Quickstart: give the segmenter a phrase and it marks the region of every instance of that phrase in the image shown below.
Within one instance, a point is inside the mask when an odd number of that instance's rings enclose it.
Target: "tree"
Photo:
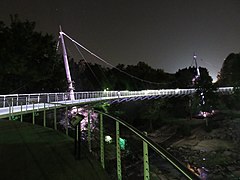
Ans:
[[[199,78],[194,85],[194,86],[197,91],[197,92],[195,95],[194,100],[198,102],[199,103],[193,102],[193,104],[197,105],[194,107],[199,113],[199,110],[205,112],[211,112],[214,107],[216,107],[217,103],[216,105],[217,94],[215,93],[216,89],[216,87],[212,82],[213,80],[209,74],[208,70],[205,68],[201,68],[200,66],[199,70],[200,72],[200,76]]]
[[[240,53],[237,54],[231,53],[225,60],[222,66],[220,73],[218,77],[218,79],[217,83],[221,86],[239,86],[240,84]]]
[[[190,111],[192,111],[194,112],[192,113],[197,113],[200,111],[206,111],[210,112],[214,105],[215,107],[216,105],[216,94],[213,92],[217,89],[216,88],[212,82],[212,79],[207,69],[205,68],[199,67],[200,77],[198,77],[193,83],[193,79],[197,74],[196,70],[197,71],[195,67],[188,67],[190,68],[185,68],[177,71],[175,75],[176,79],[175,87],[178,88],[195,88],[197,92],[188,100],[190,100],[189,104],[191,105]],[[190,112],[190,116],[191,116],[191,112]]]
[[[63,63],[59,56],[56,52],[56,43],[53,36],[48,34],[43,35],[42,33],[35,31],[35,22],[31,22],[27,20],[23,22],[16,15],[11,17],[11,22],[9,28],[2,22],[0,22],[0,64],[1,62],[0,71],[0,94],[17,93],[22,93],[54,91],[62,91],[66,89],[65,75]]]
[[[180,69],[176,72],[175,76],[176,80],[175,85],[176,88],[186,88],[193,87],[193,85],[192,80],[195,75],[195,69],[197,68],[191,67],[188,68]]]

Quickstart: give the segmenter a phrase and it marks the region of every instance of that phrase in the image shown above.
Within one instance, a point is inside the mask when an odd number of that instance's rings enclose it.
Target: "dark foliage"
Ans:
[[[106,89],[111,90],[136,90],[155,89],[170,88],[174,79],[174,75],[167,73],[160,69],[154,69],[145,63],[140,61],[137,65],[128,65],[126,66],[122,64],[117,65],[116,68],[108,68],[101,66],[98,64],[87,63],[86,61],[82,60],[77,63],[73,60],[70,61],[70,66],[73,78],[75,82],[75,87],[76,91],[98,90],[102,90]],[[150,83],[145,81],[157,82],[155,83]],[[130,74],[130,76],[125,74],[124,72]],[[120,71],[116,69],[117,67]]]
[[[56,43],[54,40],[53,36],[47,34],[43,35],[42,33],[35,31],[35,23],[28,21],[21,21],[16,14],[15,16],[11,16],[11,22],[9,28],[2,22],[0,22],[0,65],[0,94],[21,93],[40,92],[63,91],[65,84],[64,71],[62,62],[56,52]]]
[[[239,86],[240,84],[240,56],[239,52],[238,54],[231,53],[225,60],[222,66],[220,73],[218,77],[218,85],[223,86]]]

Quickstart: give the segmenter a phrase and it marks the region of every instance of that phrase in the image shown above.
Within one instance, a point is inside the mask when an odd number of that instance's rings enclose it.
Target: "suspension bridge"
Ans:
[[[136,177],[136,174],[145,179],[156,178],[160,178],[156,169],[163,169],[170,172],[168,175],[170,176],[174,175],[179,178],[194,179],[198,179],[198,177],[190,171],[185,165],[180,162],[163,148],[148,138],[146,133],[141,132],[129,124],[117,118],[113,117],[108,114],[92,109],[87,108],[86,118],[87,124],[83,129],[74,129],[78,133],[85,131],[85,138],[84,142],[86,154],[90,154],[100,160],[100,170],[94,162],[89,163],[94,165],[93,173],[100,174],[92,179],[107,179],[107,175],[101,171],[105,170],[110,173],[112,178],[121,179],[127,179],[132,177]],[[131,101],[135,101],[184,96],[189,96],[196,93],[196,89],[168,89],[152,90],[130,91],[102,91],[74,92],[63,37],[64,35],[93,55],[102,61],[107,62],[85,48],[60,30],[60,35],[63,47],[63,53],[66,72],[68,84],[69,92],[57,93],[10,94],[6,95],[0,95],[0,119],[8,118],[9,120],[17,120],[23,123],[26,119],[34,125],[38,124],[44,127],[50,127],[54,129],[63,131],[59,125],[59,120],[64,120],[67,126],[63,132],[67,135],[71,134],[72,130],[68,128],[69,121],[68,112],[74,107],[78,109],[84,105],[101,102],[118,103]],[[34,136],[35,131],[38,135],[37,141],[43,137],[41,133],[46,131],[51,134],[49,130],[38,129],[25,125],[16,124],[11,121],[11,124],[7,124],[5,121],[1,121],[0,124],[6,124],[4,127],[12,127],[21,137],[19,141],[25,141],[28,151],[30,146],[28,141],[21,129],[26,129],[30,132],[30,136]],[[215,91],[218,93],[229,94],[233,93],[233,87],[220,87]],[[94,130],[92,126],[94,123],[91,118],[93,113],[97,113],[100,118]],[[73,159],[68,157],[71,161],[64,159],[63,161],[57,160],[53,163],[67,163],[72,167]],[[121,140],[127,140],[129,145],[128,151],[121,147]],[[140,163],[135,167],[142,167],[142,171],[138,172],[140,168],[134,169],[130,169],[129,163]],[[79,175],[81,171],[92,172],[84,168],[77,165],[73,168],[75,172],[79,168]],[[107,135],[113,137],[112,143],[106,140]],[[66,140],[66,137],[60,137],[66,141],[65,145],[68,146],[70,141]],[[120,70],[121,72],[139,80],[138,78]],[[86,176],[77,176],[83,178],[92,177],[88,173]],[[38,157],[36,150],[29,151],[36,153],[32,157]],[[41,178],[55,177],[46,174]],[[115,166],[116,168],[110,172],[110,166]],[[47,171],[46,168],[42,168],[43,175]],[[6,141],[2,139],[0,143],[10,143]],[[48,142],[45,136],[46,142],[49,145],[54,142]],[[53,143],[62,143],[59,139]],[[40,164],[35,169],[45,166]],[[36,161],[43,163],[40,159],[36,158]],[[84,163],[91,168],[88,161]],[[57,155],[61,154],[63,158],[62,152],[58,151]],[[2,132],[10,133],[11,130]],[[137,152],[141,154],[141,158],[137,154]],[[104,116],[107,120],[102,120]],[[34,170],[38,173],[42,171]],[[131,162],[126,163],[127,159]],[[121,135],[122,131],[125,135]],[[115,160],[113,164],[111,160]],[[74,179],[78,179],[73,175]],[[78,143],[81,140],[77,139]],[[66,175],[65,178],[70,177]],[[168,164],[163,166],[162,164]],[[56,149],[56,147],[51,148]]]
[[[59,118],[57,111],[67,111],[73,107],[80,107],[84,105],[99,102],[119,103],[129,101],[133,101],[162,98],[167,98],[183,96],[188,96],[195,93],[195,89],[165,89],[161,90],[128,91],[107,91],[85,92],[73,92],[74,100],[69,100],[69,93],[50,93],[28,94],[22,94],[0,95],[0,119],[7,118],[10,120],[16,119],[23,123],[26,116],[30,117],[32,125],[39,124],[44,127],[48,127],[49,122],[47,114],[53,112],[53,122],[49,124],[54,130],[58,130]],[[176,176],[188,179],[194,179],[198,178],[174,157],[161,147],[135,128],[121,120],[111,117],[112,120],[116,123],[115,128],[116,133],[115,142],[115,149],[117,156],[116,160],[118,170],[116,171],[117,179],[125,179],[121,177],[124,176],[126,179],[126,174],[122,175],[124,171],[121,167],[121,152],[119,144],[120,136],[121,138],[119,124],[130,131],[128,134],[132,134],[132,136],[137,136],[138,140],[135,139],[131,141],[142,141],[145,153],[143,153],[144,175],[143,177],[146,179],[154,174],[149,168],[150,161],[154,162],[155,157],[148,157],[148,149],[154,150],[159,159],[165,159],[164,165],[165,164],[169,163],[172,169],[176,169],[181,173]],[[100,133],[98,138],[100,142],[98,142],[99,149],[94,153],[100,153],[101,164],[102,168],[106,167],[104,160],[107,156],[104,151],[104,146],[108,147],[109,143],[104,142],[104,136],[109,135],[114,136],[113,132],[106,133],[106,128],[103,127],[102,115],[109,117],[110,115],[99,112],[101,119],[98,125]],[[93,136],[96,136],[90,127],[91,122],[89,118],[87,129],[87,144],[89,152],[94,152],[92,144],[96,143]],[[23,130],[30,132],[29,136],[37,136],[33,134],[38,134],[38,130],[32,128],[33,132],[25,128],[26,125],[20,125],[11,124],[11,127],[21,133],[24,133]],[[218,93],[229,94],[233,93],[233,87],[224,87],[217,89]],[[96,179],[106,179],[106,174],[99,172],[101,175],[96,177]],[[78,167],[81,172],[83,167],[74,166],[75,170]],[[66,127],[65,135],[69,135],[69,131]],[[40,121],[38,114],[42,114]],[[64,117],[65,121],[68,121],[68,117]],[[69,142],[64,145],[69,146]],[[2,125],[7,122],[1,122]],[[10,132],[2,131],[8,134]],[[55,141],[57,142],[61,144],[61,141]],[[105,120],[103,124],[107,124]],[[61,138],[64,140],[65,136]],[[161,163],[161,160],[157,161]],[[29,176],[25,174],[25,177]],[[52,136],[55,136],[51,133]]]
[[[0,118],[3,118],[29,112],[30,111],[41,111],[47,108],[52,108],[55,106],[59,106],[70,105],[92,103],[94,102],[107,101],[111,103],[109,104],[130,101],[146,100],[162,98],[167,98],[183,96],[188,96],[194,94],[196,91],[196,89],[163,89],[161,90],[153,90],[131,91],[103,91],[81,92],[73,92],[74,100],[69,100],[70,95],[68,92],[60,93],[44,93],[22,94],[18,94],[0,95]],[[222,87],[217,89],[217,93],[228,94],[233,93],[233,87]]]

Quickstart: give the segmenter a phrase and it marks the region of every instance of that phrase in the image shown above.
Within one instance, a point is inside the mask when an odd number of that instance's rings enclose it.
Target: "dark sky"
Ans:
[[[50,33],[57,36],[59,24],[61,24],[65,32],[97,54],[114,65],[119,63],[128,64],[135,64],[139,61],[144,61],[154,68],[160,68],[168,72],[174,73],[179,69],[190,66],[192,62],[192,57],[195,52],[198,57],[198,63],[209,70],[211,76],[215,79],[227,55],[232,52],[236,53],[240,53],[240,0],[150,0],[148,1],[138,0],[53,0],[1,0],[0,11],[0,20],[9,23],[9,14],[13,14],[18,13],[21,19],[27,19],[37,22],[37,30]],[[68,48],[72,51],[72,56],[75,56],[74,49]]]

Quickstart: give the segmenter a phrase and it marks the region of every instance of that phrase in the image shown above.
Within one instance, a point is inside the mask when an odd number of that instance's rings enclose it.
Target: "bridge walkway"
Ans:
[[[106,173],[102,168],[99,162],[98,162],[89,154],[83,149],[82,152],[82,156],[80,160],[76,160],[73,154],[74,150],[74,140],[62,133],[53,130],[49,128],[45,128],[37,125],[33,125],[29,123],[22,123],[14,121],[0,120],[0,162],[1,166],[0,170],[1,174],[1,179],[16,180],[14,179],[23,180],[44,180],[48,179],[66,180],[66,179],[71,180],[79,179],[84,180],[102,180],[109,179]]]

